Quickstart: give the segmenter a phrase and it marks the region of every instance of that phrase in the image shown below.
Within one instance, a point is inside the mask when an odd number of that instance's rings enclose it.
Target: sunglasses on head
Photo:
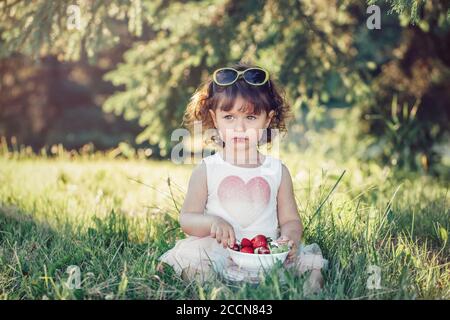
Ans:
[[[215,70],[213,74],[213,80],[217,85],[224,86],[232,85],[234,83],[241,77],[250,85],[259,86],[264,85],[269,79],[269,72],[263,68],[253,67],[240,71],[230,67],[226,67]]]

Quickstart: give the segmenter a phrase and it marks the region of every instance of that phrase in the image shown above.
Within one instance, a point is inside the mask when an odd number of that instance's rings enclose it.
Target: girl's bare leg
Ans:
[[[305,282],[303,287],[305,296],[306,295],[315,294],[315,293],[319,293],[323,287],[324,281],[323,282],[323,277],[320,269],[313,269],[310,274],[308,278]]]
[[[302,262],[298,257],[295,259],[289,260],[285,264],[289,269],[293,268],[298,275],[302,275],[309,270],[311,270],[305,282],[303,287],[305,295],[311,295],[309,294],[319,293],[323,287],[324,281],[322,274],[321,269],[315,268],[309,269],[312,267]]]

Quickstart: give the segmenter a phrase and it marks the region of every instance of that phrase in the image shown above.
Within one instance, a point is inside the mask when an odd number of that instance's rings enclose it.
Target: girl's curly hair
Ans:
[[[229,86],[219,86],[212,80],[212,75],[200,85],[190,99],[183,117],[183,125],[190,130],[192,130],[195,122],[201,121],[202,126],[202,130],[215,129],[209,110],[215,111],[219,108],[224,111],[228,111],[233,108],[235,99],[239,96],[248,102],[240,111],[253,113],[259,115],[263,110],[267,114],[272,110],[276,111],[269,126],[263,135],[262,143],[271,143],[273,131],[270,129],[277,129],[283,133],[287,132],[286,124],[287,119],[291,117],[290,111],[290,107],[287,102],[283,91],[277,87],[272,79],[262,86],[254,86],[247,83],[241,78],[233,84]],[[240,62],[230,66],[239,71],[256,66],[243,62]],[[213,142],[225,145],[217,135],[212,135],[206,138],[206,143]]]

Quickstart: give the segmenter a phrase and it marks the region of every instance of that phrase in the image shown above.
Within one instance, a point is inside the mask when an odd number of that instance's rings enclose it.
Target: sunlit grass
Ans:
[[[0,297],[6,299],[110,299],[114,298],[175,299],[183,298],[204,299],[397,299],[450,298],[450,275],[448,233],[450,229],[448,184],[429,177],[396,178],[390,170],[373,165],[350,162],[340,165],[329,161],[291,155],[282,157],[292,173],[300,213],[305,225],[305,243],[318,242],[329,262],[325,277],[326,284],[322,293],[313,297],[305,297],[302,290],[304,278],[288,274],[284,284],[274,275],[269,275],[257,288],[251,285],[235,286],[216,280],[203,286],[193,283],[187,286],[172,272],[162,274],[156,271],[156,258],[185,235],[179,230],[177,220],[192,166],[153,161],[69,158],[61,157],[57,159],[0,157]],[[80,289],[70,289],[66,284],[68,277],[66,270],[71,265],[79,266],[81,273]],[[379,266],[381,273],[381,287],[375,290],[367,287],[369,265]]]

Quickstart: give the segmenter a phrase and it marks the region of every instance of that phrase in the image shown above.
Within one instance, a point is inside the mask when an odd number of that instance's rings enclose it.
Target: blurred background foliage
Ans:
[[[186,105],[195,88],[217,68],[241,60],[249,61],[269,69],[274,79],[284,88],[295,115],[289,127],[286,148],[297,152],[311,147],[339,161],[353,158],[438,175],[448,173],[450,106],[450,9],[448,1],[399,0],[383,1],[340,0],[262,1],[207,0],[201,1],[41,1],[12,1],[0,1],[0,135],[37,149],[59,143],[70,149],[78,149],[88,144],[100,150],[116,147],[146,148],[152,157],[167,157],[175,142],[170,141],[171,132],[180,126]],[[381,29],[369,29],[366,23],[370,15],[366,9],[373,3],[381,8]]]

